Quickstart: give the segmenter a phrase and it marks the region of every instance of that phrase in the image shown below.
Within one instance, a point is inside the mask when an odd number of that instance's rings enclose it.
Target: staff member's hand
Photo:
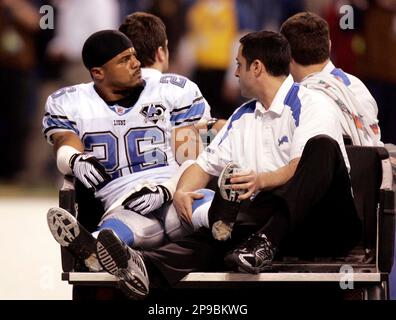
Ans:
[[[241,171],[234,174],[233,175],[230,181],[232,185],[231,188],[234,190],[242,190],[246,191],[245,193],[241,194],[239,194],[238,199],[240,200],[244,200],[248,199],[253,195],[260,190],[258,173],[257,173],[253,171]]]
[[[205,196],[204,195],[199,193],[193,192],[187,192],[179,190],[177,190],[174,195],[173,202],[173,204],[180,218],[182,219],[191,225],[192,223],[192,205],[194,200],[201,199]]]

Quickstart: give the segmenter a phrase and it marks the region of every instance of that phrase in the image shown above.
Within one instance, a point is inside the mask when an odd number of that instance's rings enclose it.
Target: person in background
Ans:
[[[292,60],[290,66],[290,71],[295,81],[324,94],[333,104],[343,129],[343,133],[351,138],[354,145],[381,146],[384,144],[380,141],[380,130],[377,117],[378,111],[377,103],[361,80],[354,76],[334,66],[330,59],[330,50],[331,44],[327,22],[319,16],[310,12],[301,12],[287,19],[282,25],[280,31],[290,43]]]

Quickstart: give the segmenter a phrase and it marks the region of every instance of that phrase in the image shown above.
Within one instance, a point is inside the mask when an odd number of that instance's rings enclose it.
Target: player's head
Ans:
[[[158,17],[148,13],[140,12],[136,12],[127,16],[119,28],[120,31],[122,32],[132,41],[137,52],[137,56],[143,67],[150,67],[159,62],[162,66],[164,72],[168,67],[169,51],[168,53],[166,28],[162,20]]]
[[[135,50],[132,43],[129,38],[122,33],[116,30],[103,30],[93,34],[85,41],[82,52],[82,57],[84,64],[89,71],[95,83],[117,90],[123,90],[133,88],[144,83],[141,77],[140,64],[136,57]]]
[[[254,91],[258,89],[256,79],[262,75],[269,77],[280,77],[289,75],[290,49],[288,42],[281,34],[269,31],[258,31],[249,33],[240,39],[240,45],[237,57],[237,67],[234,75],[239,78],[241,93],[244,97],[250,98],[257,97]]]
[[[319,16],[310,12],[301,12],[287,19],[282,25],[280,31],[290,43],[292,59],[297,63],[303,66],[324,63],[330,56],[330,45],[329,28],[327,22]]]

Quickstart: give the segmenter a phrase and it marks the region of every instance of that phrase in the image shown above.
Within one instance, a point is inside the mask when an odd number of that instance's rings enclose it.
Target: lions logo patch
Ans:
[[[145,122],[150,121],[156,124],[159,120],[163,120],[164,118],[165,107],[163,106],[159,103],[152,103],[150,104],[144,105],[140,111],[140,114],[144,116],[145,120]]]

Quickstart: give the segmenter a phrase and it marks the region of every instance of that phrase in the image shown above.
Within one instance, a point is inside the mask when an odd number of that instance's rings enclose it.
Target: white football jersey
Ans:
[[[95,155],[105,167],[107,172],[112,176],[113,180],[95,195],[104,202],[106,208],[121,195],[126,191],[131,189],[131,183],[149,180],[155,183],[159,183],[171,177],[178,167],[171,146],[171,132],[173,128],[193,124],[204,118],[210,118],[210,108],[197,86],[186,78],[176,75],[161,74],[157,77],[146,77],[143,70],[143,76],[146,82],[145,87],[137,101],[132,107],[128,108],[117,105],[109,106],[95,91],[93,83],[81,84],[61,89],[49,96],[45,107],[46,111],[43,121],[43,132],[48,141],[52,143],[51,135],[57,132],[72,131],[79,136],[85,147],[85,152]]]

